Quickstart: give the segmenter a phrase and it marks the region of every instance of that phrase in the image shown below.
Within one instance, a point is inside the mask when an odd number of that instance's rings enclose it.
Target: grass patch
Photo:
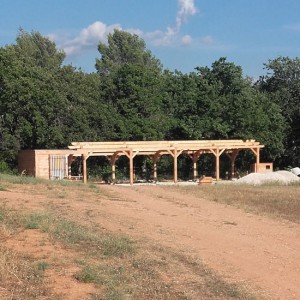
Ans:
[[[14,175],[4,174],[0,173],[0,181],[15,184],[30,184],[34,185],[39,184],[45,184],[46,182],[46,180],[33,177],[29,176]]]
[[[127,253],[131,253],[134,251],[133,247],[132,242],[128,237],[124,236],[114,236],[110,235],[103,239],[102,239],[101,243],[103,254],[107,256],[122,256]]]
[[[274,217],[288,220],[296,223],[300,223],[300,184],[292,184],[287,186],[269,185],[256,186],[236,185],[231,184],[229,185],[224,185],[219,184],[207,187],[192,186],[186,187],[175,187],[185,194],[191,194],[201,199],[205,199],[234,206],[235,207],[240,208],[248,212],[251,212],[262,215],[268,215]]]
[[[30,229],[38,229],[49,234],[53,239],[62,243],[67,246],[71,247],[90,255],[99,257],[99,255],[108,256],[121,257],[133,254],[135,251],[134,243],[128,237],[121,235],[110,234],[106,232],[100,232],[72,221],[62,218],[51,213],[33,213],[22,215],[19,214],[15,211],[4,208],[0,208],[0,220],[3,225],[12,230],[16,230],[21,228]]]
[[[89,283],[93,283],[103,289],[105,295],[100,295],[94,294],[92,299],[114,300],[133,299],[141,299],[139,293],[138,295],[133,287],[134,283],[137,278],[134,274],[133,270],[128,266],[124,266],[127,262],[113,262],[116,264],[86,264],[73,276],[80,282]],[[154,298],[148,298],[151,299],[156,299]]]
[[[8,234],[13,234],[19,230],[24,227],[23,224],[23,220],[20,214],[15,211],[15,210],[7,208],[7,207],[3,205],[4,206],[0,206],[0,225],[2,225],[2,229]]]
[[[168,257],[173,261],[177,261],[178,265],[181,263],[191,271],[189,272],[198,275],[198,282],[196,279],[191,285],[191,291],[194,293],[198,292],[201,296],[201,299],[239,299],[248,300],[265,299],[260,296],[258,297],[247,287],[240,284],[232,283],[226,281],[220,276],[210,269],[204,264],[200,261],[188,256],[181,254],[170,252]]]
[[[41,261],[37,263],[37,269],[43,271],[44,271],[49,268],[49,264],[45,261]]]
[[[40,184],[47,186],[56,186],[54,185],[63,186],[78,186],[83,185],[83,184],[79,182],[75,182],[67,180],[56,180],[50,181],[50,180],[33,177],[32,176],[12,175],[0,173],[0,182],[5,182],[13,184],[21,184],[36,185]]]
[[[39,268],[37,264],[35,264],[33,258],[27,256],[25,257],[21,255],[15,253],[7,249],[0,245],[0,280],[1,288],[0,293],[1,299],[5,300],[12,299],[18,300],[25,299],[31,300],[32,299],[41,299],[50,295],[54,296],[52,292],[51,294],[47,285],[44,280],[44,274],[43,270]]]
[[[0,186],[0,191],[7,191],[7,188],[1,185]]]

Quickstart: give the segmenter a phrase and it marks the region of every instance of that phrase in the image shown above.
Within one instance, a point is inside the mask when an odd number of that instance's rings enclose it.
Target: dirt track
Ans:
[[[269,296],[273,299],[300,299],[300,226],[294,223],[277,221],[264,217],[257,216],[228,206],[184,194],[178,190],[171,187],[153,186],[138,186],[134,187],[116,186],[101,186],[99,196],[95,194],[79,201],[77,200],[85,195],[70,194],[65,198],[55,200],[55,205],[60,207],[67,214],[75,216],[89,216],[89,222],[98,224],[107,229],[124,233],[134,238],[169,248],[181,253],[185,253],[201,260],[228,280],[236,282],[249,282],[254,288],[259,287]],[[42,195],[34,197],[34,201],[27,201],[33,196],[12,192],[3,192],[2,196],[12,205],[18,205],[22,202],[27,208],[31,205],[37,208],[46,201]]]
[[[101,222],[104,227],[128,233],[135,237],[145,237],[159,243],[178,249],[184,249],[187,253],[202,258],[204,262],[230,280],[247,281],[259,286],[274,298],[287,299],[300,299],[300,229],[298,225],[286,222],[280,222],[246,213],[231,207],[181,194],[170,188],[144,186],[132,188],[108,186],[103,188],[115,197],[115,201],[104,203],[99,210]]]

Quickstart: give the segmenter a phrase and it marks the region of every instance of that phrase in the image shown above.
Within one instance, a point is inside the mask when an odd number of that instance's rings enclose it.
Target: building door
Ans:
[[[51,180],[60,179],[66,178],[68,175],[68,160],[66,154],[65,156],[61,155],[50,155],[50,178]]]

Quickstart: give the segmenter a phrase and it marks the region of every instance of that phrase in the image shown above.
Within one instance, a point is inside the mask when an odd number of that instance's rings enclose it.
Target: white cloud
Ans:
[[[191,36],[187,35],[180,38],[180,31],[183,23],[187,21],[188,17],[196,14],[197,10],[195,5],[194,0],[178,0],[179,8],[176,18],[176,23],[174,27],[167,27],[166,31],[158,31],[150,32],[143,35],[156,46],[165,46],[170,45],[174,43],[180,43],[184,45],[190,44],[192,40]]]
[[[215,44],[215,40],[212,36],[208,35],[206,36],[204,36],[201,40],[202,43],[206,45],[210,45]]]
[[[99,21],[96,21],[79,32],[78,36],[71,38],[65,34],[59,33],[53,33],[48,35],[49,38],[57,43],[59,47],[63,49],[67,56],[77,55],[88,49],[96,49],[99,42],[107,42],[107,35],[117,29],[123,30],[120,24],[107,25]],[[180,31],[183,23],[187,21],[188,17],[196,14],[197,10],[195,6],[194,0],[178,0],[179,8],[176,17],[176,24],[172,27],[167,27],[165,31],[159,30],[151,32],[144,32],[139,29],[132,28],[124,30],[140,36],[150,43],[157,46],[167,46],[173,44],[189,45],[192,41],[192,37],[190,35],[180,36]]]
[[[64,50],[67,56],[75,55],[80,53],[86,49],[92,48],[96,48],[100,41],[105,43],[107,40],[107,35],[115,29],[121,29],[121,26],[118,24],[114,24],[109,26],[99,21],[93,23],[87,27],[81,30],[78,36],[74,38],[68,38],[68,37],[55,34],[48,35],[49,38],[57,42],[60,47]]]
[[[192,43],[192,37],[190,35],[186,35],[182,37],[181,40],[182,44],[184,45],[188,45]]]
[[[177,31],[179,31],[181,27],[182,23],[186,21],[188,17],[196,14],[197,10],[194,3],[194,0],[178,0],[180,8],[177,14],[176,21],[176,27]]]

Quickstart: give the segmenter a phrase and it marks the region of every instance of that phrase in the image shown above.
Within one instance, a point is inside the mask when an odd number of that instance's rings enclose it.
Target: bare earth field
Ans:
[[[211,187],[146,186],[82,185],[67,186],[50,184],[14,184],[0,181],[0,204],[2,215],[0,209],[0,299],[264,299],[300,299],[300,222],[288,220],[282,217],[255,212],[249,208],[234,204],[235,195],[246,197],[248,192],[242,188],[209,186]],[[62,218],[96,232],[115,235],[128,238],[132,243],[134,249],[120,255],[108,255],[103,252],[102,246],[96,247],[93,242],[84,240],[67,244],[62,241],[62,234],[43,227],[36,223],[14,225],[11,220],[15,218],[15,222],[34,211],[35,215],[42,214],[55,215],[57,224]],[[291,198],[300,200],[300,186],[294,187],[280,187],[278,192],[286,195],[291,191]],[[21,271],[35,266],[34,278],[30,284],[26,283],[30,276]],[[232,206],[218,200],[222,195],[226,198],[232,196]],[[258,200],[265,192],[257,187],[255,193]]]

